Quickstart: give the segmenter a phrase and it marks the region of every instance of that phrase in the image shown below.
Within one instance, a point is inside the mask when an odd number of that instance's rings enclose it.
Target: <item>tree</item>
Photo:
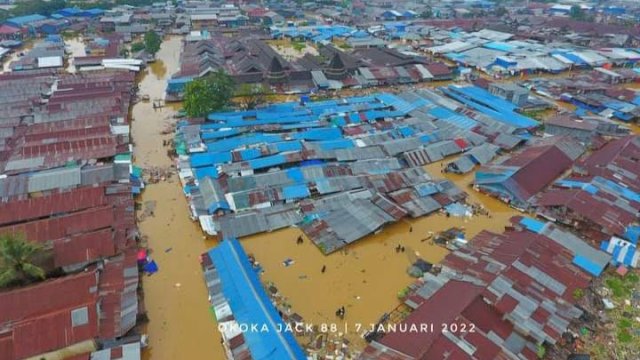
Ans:
[[[4,234],[0,236],[0,287],[4,287],[16,284],[24,284],[39,279],[45,279],[45,271],[33,263],[34,258],[43,251],[42,245],[27,241],[23,237],[10,234]]]
[[[147,32],[146,32],[144,36],[144,43],[145,49],[149,54],[154,55],[160,50],[160,45],[161,47],[162,40],[159,35],[155,32],[151,30]]]
[[[38,14],[48,16],[57,11],[66,7],[67,5],[65,0],[53,0],[49,1],[39,0],[28,0],[26,1],[16,2],[16,6],[11,10],[12,16],[18,16],[34,14]]]
[[[424,11],[420,14],[420,18],[425,19],[429,19],[433,17],[433,12],[431,7],[429,6],[427,7],[426,7]]]
[[[508,14],[508,10],[503,6],[502,6],[495,8],[495,15],[499,17],[502,17]]]
[[[575,20],[584,20],[585,18],[585,13],[582,8],[578,5],[573,5],[570,10],[570,17]]]
[[[145,44],[141,42],[136,42],[131,45],[131,51],[134,53],[136,53],[146,48]]]
[[[191,81],[185,86],[184,105],[184,109],[189,117],[202,117],[214,111],[224,108],[229,102],[233,94],[234,86],[233,79],[222,70],[218,70],[217,72],[210,74],[205,77]]]
[[[248,109],[253,109],[259,105],[264,104],[272,93],[270,88],[261,84],[250,84],[244,83],[239,86],[235,94],[239,101],[238,102],[245,106]]]

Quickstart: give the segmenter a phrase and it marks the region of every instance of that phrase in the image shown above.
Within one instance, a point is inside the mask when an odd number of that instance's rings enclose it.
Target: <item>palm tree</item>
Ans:
[[[33,264],[33,260],[43,249],[41,245],[36,243],[27,241],[21,236],[13,234],[2,234],[0,237],[0,287],[4,287],[16,284],[21,284],[38,279],[45,279],[45,271],[38,266]]]

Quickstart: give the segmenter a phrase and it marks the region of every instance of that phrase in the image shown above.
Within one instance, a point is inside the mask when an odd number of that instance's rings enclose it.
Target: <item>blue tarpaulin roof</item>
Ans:
[[[520,222],[521,226],[522,225],[529,230],[535,233],[541,233],[545,225],[545,223],[531,218],[525,217],[524,216]]]
[[[252,169],[259,169],[271,167],[283,164],[287,162],[286,156],[278,154],[276,155],[268,156],[248,161],[249,165]]]
[[[244,332],[245,341],[253,359],[282,359],[305,360],[306,356],[291,332],[278,331],[278,328],[285,328],[284,323],[264,290],[256,272],[252,269],[246,254],[237,239],[225,240],[214,249],[210,250],[208,254],[216,269],[221,282],[221,289],[229,305],[238,324],[249,326],[256,324],[260,330],[265,326],[269,331],[250,331]]]
[[[338,139],[342,138],[342,134],[339,128],[319,128],[317,129],[313,129],[293,134],[293,138],[301,140],[331,140]]]
[[[310,196],[310,192],[307,186],[303,184],[298,185],[294,185],[283,187],[283,194],[286,200],[291,200],[296,199],[305,198]]]
[[[260,149],[256,148],[251,148],[249,149],[241,150],[239,151],[241,158],[242,161],[245,161],[258,158],[261,157],[262,153]]]
[[[199,153],[193,154],[190,158],[190,162],[192,167],[202,167],[225,163],[232,161],[232,156],[230,152],[221,152],[219,153]]]
[[[211,166],[209,167],[203,167],[195,168],[195,174],[197,179],[201,179],[205,177],[217,178],[218,177],[218,173],[216,167]]]
[[[640,239],[640,226],[628,226],[626,229],[624,236],[628,241],[634,244],[637,244]]]
[[[593,262],[588,258],[580,255],[576,255],[573,260],[573,264],[574,264],[581,268],[590,274],[594,276],[599,276],[602,272],[604,268]]]
[[[35,22],[45,20],[46,18],[45,16],[37,14],[31,14],[33,15],[28,15],[17,17],[7,19],[6,22],[12,25],[17,25],[15,26],[21,27],[29,24]]]
[[[297,167],[286,169],[286,173],[289,178],[293,181],[297,183],[301,183],[304,182],[304,175],[300,168]]]
[[[539,123],[532,119],[514,112],[516,105],[498,97],[481,88],[474,86],[463,86],[451,85],[446,88],[440,88],[445,94],[485,114],[493,117],[497,120],[518,128],[529,128],[536,127]]]

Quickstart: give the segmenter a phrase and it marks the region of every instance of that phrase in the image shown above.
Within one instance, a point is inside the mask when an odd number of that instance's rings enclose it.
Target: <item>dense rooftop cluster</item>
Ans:
[[[0,293],[0,306],[3,310],[0,325],[5,333],[0,340],[0,352],[8,359],[17,359],[33,356],[82,342],[93,343],[93,339],[110,340],[124,336],[136,325],[138,308],[137,234],[132,193],[131,164],[128,112],[133,93],[134,74],[126,72],[102,72],[76,76],[44,70],[16,72],[0,75],[2,118],[0,125],[0,220],[0,233],[22,235],[29,241],[41,243],[52,260],[44,266],[46,271],[57,274],[54,278],[26,287]],[[67,336],[50,336],[63,333]]]

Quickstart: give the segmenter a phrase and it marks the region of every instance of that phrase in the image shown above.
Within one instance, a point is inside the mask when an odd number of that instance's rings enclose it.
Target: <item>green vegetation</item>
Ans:
[[[430,7],[426,7],[424,11],[420,14],[420,18],[425,19],[429,19],[433,17],[433,12],[431,7],[429,6]]]
[[[626,329],[620,329],[617,334],[617,340],[622,343],[630,343],[633,339],[633,335]]]
[[[539,359],[543,359],[545,357],[546,353],[546,349],[543,344],[538,344],[536,351],[536,354]]]
[[[580,21],[588,21],[592,20],[584,10],[578,5],[573,5],[570,10],[570,14],[569,14],[572,19]]]
[[[162,40],[159,35],[155,32],[150,30],[151,31],[146,32],[144,36],[144,47],[146,51],[150,54],[155,56],[155,55],[160,49],[160,45],[161,47]]]
[[[397,295],[398,299],[404,299],[408,294],[410,290],[409,287],[406,287],[399,291]]]
[[[104,0],[97,1],[73,0],[26,0],[17,2],[15,7],[9,12],[4,11],[0,12],[0,20],[4,20],[9,17],[37,14],[48,16],[57,11],[69,7],[77,7],[83,9],[95,8],[110,9],[118,5],[122,5],[141,6],[150,5],[156,0],[116,0],[112,1]]]
[[[34,258],[43,252],[43,247],[39,244],[25,240],[22,236],[10,234],[0,235],[0,287],[6,287],[16,285],[22,285],[45,278],[45,271],[41,268],[34,264]]]
[[[291,45],[293,49],[299,52],[305,49],[306,47],[306,43],[301,41],[293,41]]]
[[[346,43],[342,43],[338,45],[339,48],[347,50],[353,48],[350,45],[345,42]]]
[[[582,299],[580,298],[584,297],[584,290],[580,288],[576,288],[572,294],[574,299],[577,300]]]
[[[131,45],[131,51],[135,53],[145,49],[145,44],[141,42],[136,42]]]
[[[65,0],[53,0],[49,1],[39,0],[29,0],[25,1],[17,2],[15,7],[10,11],[11,16],[21,16],[25,15],[38,14],[48,16],[57,11],[67,7],[67,4]]]
[[[523,111],[522,114],[523,115],[530,118],[541,121],[543,120],[545,112],[545,110],[533,110],[531,111]]]
[[[185,111],[189,117],[202,117],[214,111],[220,110],[227,106],[233,94],[234,84],[230,76],[220,70],[202,78],[194,80],[187,84],[185,89],[184,104]]]
[[[235,95],[238,99],[238,103],[248,109],[255,109],[259,105],[264,104],[273,93],[270,88],[261,84],[251,84],[243,83],[236,89]]]
[[[632,327],[632,322],[630,319],[624,318],[618,322],[618,328],[621,329],[628,329]]]
[[[636,282],[632,277],[630,281],[628,277],[624,278],[614,277],[610,277],[605,280],[605,283],[612,292],[614,298],[621,298],[630,297],[633,287],[637,281],[637,277],[635,278]]]

